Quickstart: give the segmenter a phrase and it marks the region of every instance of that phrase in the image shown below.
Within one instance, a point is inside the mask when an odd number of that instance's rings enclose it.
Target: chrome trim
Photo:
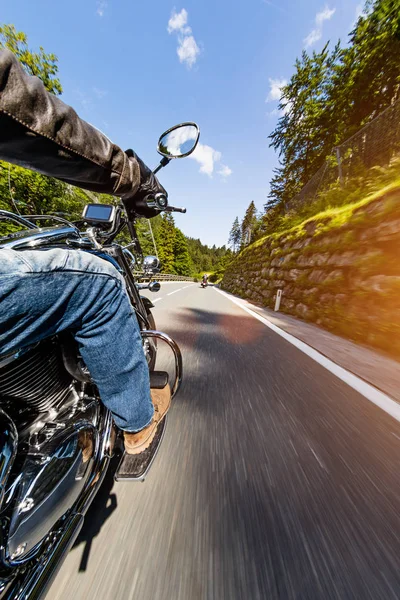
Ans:
[[[16,600],[38,600],[43,597],[50,586],[79,533],[84,521],[84,515],[76,513],[69,517],[63,529],[63,534],[53,545],[50,551],[41,557],[28,578],[18,590],[13,590],[13,594],[12,598]]]
[[[176,342],[169,336],[163,332],[146,330],[142,330],[141,333],[142,337],[147,337],[160,339],[169,345],[174,355],[175,361],[175,380],[171,390],[172,392],[171,399],[175,396],[179,389],[182,382],[183,370],[182,357],[180,349]]]
[[[69,227],[61,227],[56,229],[46,230],[41,230],[29,236],[2,244],[0,247],[13,248],[11,249],[34,248],[46,245],[51,242],[51,243],[72,237],[77,238],[79,237],[79,231],[75,227],[71,226]]]
[[[100,445],[95,451],[95,458],[92,473],[87,482],[85,487],[82,492],[80,498],[78,498],[75,510],[81,514],[85,514],[103,480],[109,465],[113,452],[113,448],[115,437],[115,430],[112,416],[109,410],[104,408],[104,413],[102,417],[103,422],[97,426],[100,433]]]
[[[0,210],[0,220],[7,220],[7,219],[15,222],[26,227],[28,229],[38,229],[38,227],[34,224],[29,221],[25,216],[18,215],[6,210]]]
[[[17,452],[18,440],[18,433],[15,424],[7,414],[7,413],[0,409],[0,507],[2,505],[6,488],[7,481]]]
[[[27,462],[34,466],[35,470],[28,473],[28,480],[21,480],[22,486],[16,499],[17,503],[14,508],[7,534],[7,542],[2,553],[2,562],[8,567],[14,567],[22,565],[28,562],[39,553],[43,546],[43,536],[25,552],[15,554],[15,538],[21,537],[20,529],[29,516],[24,513],[31,513],[28,520],[33,519],[30,534],[34,536],[36,532],[35,527],[38,519],[37,512],[40,508],[55,491],[55,487],[44,497],[39,497],[38,503],[35,488],[37,482],[45,471],[54,467],[49,466],[48,458],[52,455],[44,453],[45,460],[38,462],[39,455],[34,452],[30,452],[27,457],[26,468]],[[88,430],[92,432],[94,444],[93,459],[99,446],[99,435],[96,426],[91,422],[84,419],[80,419],[65,429],[54,435],[48,442],[55,446],[57,452],[58,445],[78,434],[82,431]],[[51,532],[55,525],[67,512],[55,515],[54,511],[48,518],[52,519],[45,526],[45,531]],[[92,475],[88,475],[86,482],[82,482],[82,488],[71,502],[72,508],[78,501]],[[82,476],[78,479],[79,468],[75,474],[76,481],[82,480]],[[21,542],[25,542],[25,549],[30,542],[23,538]],[[73,464],[68,469],[68,475],[72,472]],[[78,450],[74,459],[76,461],[79,455]],[[60,485],[64,479],[65,475],[59,480]],[[28,485],[23,489],[24,481]],[[45,523],[45,517],[39,521]],[[42,484],[42,494],[44,493]]]

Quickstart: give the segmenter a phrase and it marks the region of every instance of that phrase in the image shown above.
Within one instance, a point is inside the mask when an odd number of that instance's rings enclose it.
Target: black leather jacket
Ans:
[[[0,159],[32,169],[74,185],[101,193],[107,193],[119,196],[126,200],[134,196],[140,182],[139,166],[136,160],[129,160],[126,154],[103,134],[86,122],[80,119],[75,111],[55,96],[47,92],[42,82],[36,77],[27,75],[13,53],[7,50],[0,50]]]

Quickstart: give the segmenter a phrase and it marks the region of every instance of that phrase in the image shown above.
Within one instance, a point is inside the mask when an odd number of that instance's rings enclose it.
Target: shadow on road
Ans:
[[[190,543],[197,549],[188,579],[196,582],[187,598],[306,600],[368,598],[396,598],[390,591],[398,589],[399,576],[392,557],[399,556],[398,480],[395,462],[398,426],[388,415],[331,375],[320,366],[252,317],[196,308],[181,309],[171,313],[167,332],[183,347],[184,377],[181,393],[177,396],[171,416],[176,424],[173,447],[177,438],[184,451],[177,459],[177,476],[184,479],[185,492],[176,508],[178,515],[172,540],[188,540],[188,531],[194,532]],[[198,564],[202,566],[203,580],[198,575]],[[181,585],[180,575],[173,584]]]
[[[79,567],[79,571],[86,571],[93,540],[99,534],[103,524],[117,508],[117,501],[115,493],[111,493],[114,483],[114,474],[120,457],[114,457],[107,472],[101,488],[92,503],[86,515],[82,529],[74,544],[74,548],[84,543],[84,547]]]

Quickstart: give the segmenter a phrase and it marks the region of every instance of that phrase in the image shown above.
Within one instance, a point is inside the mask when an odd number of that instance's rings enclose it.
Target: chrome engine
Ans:
[[[97,428],[101,413],[101,406],[97,397],[85,394],[83,390],[88,384],[77,383],[65,367],[60,341],[56,338],[42,342],[19,356],[8,357],[0,363],[0,461],[3,466],[0,470],[0,522],[3,532],[1,555],[3,565],[10,566],[20,564],[31,558],[40,547],[42,541],[60,519],[65,517],[69,508],[76,502],[90,476],[99,442]]]
[[[13,420],[20,421],[25,418],[29,420],[36,415],[61,406],[71,392],[73,385],[73,378],[64,368],[60,346],[54,338],[43,342],[33,348],[13,357],[8,357],[0,363],[0,406]]]

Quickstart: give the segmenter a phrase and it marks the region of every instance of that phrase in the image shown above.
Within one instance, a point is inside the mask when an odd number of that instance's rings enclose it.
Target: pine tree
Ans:
[[[311,56],[304,50],[300,59],[296,60],[294,73],[289,82],[282,90],[282,96],[279,106],[282,114],[274,131],[270,135],[271,145],[280,155],[280,166],[275,171],[271,184],[270,197],[283,204],[291,200],[303,187],[322,165],[326,157],[331,151],[333,144],[333,134],[331,110],[327,104],[332,79],[343,54],[339,43],[331,53],[327,43],[321,52],[313,52]]]
[[[251,243],[254,239],[255,234],[257,227],[257,211],[254,202],[252,200],[247,209],[241,225],[241,243],[243,247]]]
[[[175,227],[174,254],[174,270],[178,275],[187,276],[191,275],[193,268],[191,264],[188,248],[187,240],[181,230]]]
[[[235,252],[239,249],[241,241],[242,235],[241,228],[238,217],[237,216],[232,226],[229,236],[228,244],[232,247],[234,252]]]

